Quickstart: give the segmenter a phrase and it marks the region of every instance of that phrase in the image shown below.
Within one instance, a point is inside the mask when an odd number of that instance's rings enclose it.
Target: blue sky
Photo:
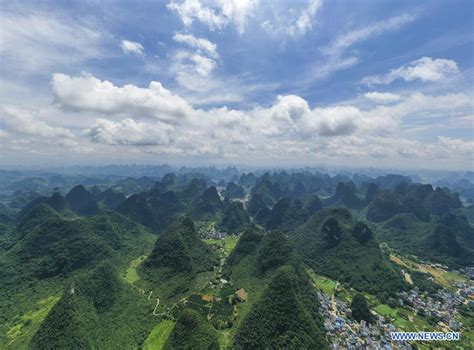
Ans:
[[[310,0],[292,1],[234,0],[90,1],[1,2],[0,25],[0,164],[43,164],[160,163],[278,165],[362,165],[378,167],[472,169],[474,149],[473,65],[474,61],[474,4],[470,1],[374,1]]]

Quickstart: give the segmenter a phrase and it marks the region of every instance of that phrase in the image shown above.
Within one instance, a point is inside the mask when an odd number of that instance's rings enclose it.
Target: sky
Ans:
[[[295,166],[333,165],[409,169],[418,168],[464,170],[474,169],[474,1],[311,0],[275,1],[254,0],[76,1],[0,1],[0,165],[45,166],[126,163],[210,165]]]

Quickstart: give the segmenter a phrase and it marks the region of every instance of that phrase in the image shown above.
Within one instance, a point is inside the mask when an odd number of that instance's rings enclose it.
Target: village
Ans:
[[[460,331],[463,324],[456,319],[459,307],[464,304],[469,304],[470,307],[474,307],[474,300],[470,299],[474,294],[474,286],[472,282],[460,282],[455,284],[457,290],[452,292],[445,288],[440,289],[436,294],[431,296],[421,293],[416,287],[407,292],[403,292],[399,293],[400,300],[400,304],[410,309],[414,310],[417,314],[432,317],[436,320],[439,327],[445,331]]]
[[[390,336],[390,332],[397,331],[396,327],[382,316],[377,315],[374,324],[367,324],[363,321],[359,323],[351,318],[351,310],[346,302],[332,298],[322,292],[318,291],[317,293],[320,304],[320,312],[324,319],[324,323],[327,333],[331,340],[333,349],[411,349],[410,344],[403,342],[392,342]]]
[[[380,349],[389,350],[393,349],[408,350],[414,348],[406,341],[392,341],[390,332],[407,331],[427,331],[436,330],[446,332],[458,332],[463,330],[463,325],[460,321],[458,309],[465,304],[474,309],[474,268],[467,268],[462,270],[451,272],[464,276],[465,278],[451,285],[451,290],[443,287],[431,294],[421,291],[414,286],[409,273],[402,270],[408,281],[414,287],[409,290],[398,293],[397,308],[392,310],[396,313],[400,310],[404,310],[405,326],[400,327],[394,315],[381,315],[378,309],[372,312],[374,316],[374,322],[368,325],[365,321],[357,322],[351,316],[351,311],[349,303],[335,297],[335,291],[342,286],[335,282],[334,292],[330,296],[318,288],[317,294],[320,304],[320,312],[323,317],[326,330],[331,342],[332,349]],[[224,285],[229,282],[222,278],[222,269],[225,262],[224,242],[230,235],[226,232],[214,228],[200,229],[200,235],[203,239],[223,242],[218,248],[221,258],[218,274],[219,284]],[[422,265],[445,272],[449,272],[449,268],[440,264],[431,264],[426,262]],[[407,329],[406,324],[413,324]],[[434,282],[434,277],[428,277]]]
[[[320,312],[324,319],[324,325],[331,340],[333,349],[412,349],[411,345],[404,341],[392,341],[390,332],[407,331],[393,324],[393,317],[380,315],[372,310],[375,322],[368,324],[364,321],[358,322],[351,318],[351,309],[347,302],[335,298],[334,293],[331,297],[318,289],[317,295],[320,303]],[[419,291],[416,287],[407,292],[400,292],[398,301],[399,306],[417,315],[429,317],[437,321],[435,325],[429,325],[434,329],[445,332],[462,331],[463,325],[458,319],[458,308],[464,305],[474,308],[474,284],[471,279],[461,282],[454,283],[457,290],[453,292],[445,288],[441,288],[435,295],[428,295]],[[408,316],[408,322],[414,321],[413,317]]]

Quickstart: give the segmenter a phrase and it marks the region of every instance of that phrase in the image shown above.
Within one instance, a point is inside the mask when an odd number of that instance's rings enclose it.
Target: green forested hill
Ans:
[[[323,325],[321,313],[347,318],[348,310],[335,310],[341,301],[359,310],[351,318],[362,319],[388,306],[396,313],[408,312],[406,305],[399,305],[400,291],[417,289],[422,293],[436,293],[441,290],[437,280],[413,268],[427,265],[422,260],[444,263],[454,268],[469,266],[474,260],[474,230],[465,214],[469,208],[459,208],[459,196],[447,190],[410,182],[404,177],[372,178],[361,176],[291,173],[282,171],[253,176],[252,187],[236,177],[220,179],[199,173],[169,174],[155,182],[156,178],[122,179],[112,186],[75,186],[65,198],[61,194],[62,188],[32,196],[33,201],[15,211],[0,206],[0,349],[322,349],[328,348],[330,339]],[[135,191],[120,192],[120,184],[139,184]],[[445,276],[464,282],[460,272],[446,271]],[[398,253],[412,254],[413,264],[404,263]],[[403,328],[410,320],[386,319]],[[410,311],[415,323],[429,318]],[[2,202],[12,205],[10,192]],[[321,283],[331,283],[331,288],[322,288]],[[319,287],[329,298],[317,293]]]
[[[241,324],[234,339],[233,349],[322,349],[329,348],[325,338],[325,332],[318,309],[319,305],[315,292],[304,273],[299,272],[290,265],[282,267],[275,273],[261,297],[255,303],[250,311]]]
[[[389,244],[391,247],[403,252],[415,255],[423,259],[436,262],[455,267],[464,266],[470,266],[474,261],[474,230],[470,225],[466,217],[459,213],[448,212],[438,219],[428,223],[420,220],[412,214],[398,214],[380,225],[378,229],[378,233],[381,239]]]
[[[193,279],[197,274],[202,272],[211,271],[218,262],[215,253],[205,244],[199,238],[192,220],[188,218],[183,218],[172,224],[157,240],[153,250],[144,263],[142,271],[145,278],[153,283],[156,283],[162,293],[161,297],[168,298],[184,292],[189,289]]]
[[[328,276],[361,291],[365,291],[383,296],[391,294],[403,287],[404,283],[401,275],[382,252],[379,247],[379,243],[370,230],[362,223],[356,223],[347,209],[323,209],[316,214],[303,226],[297,230],[294,237],[295,245],[307,264],[320,273]]]
[[[216,350],[220,349],[216,331],[199,313],[191,309],[183,310],[165,344],[164,349],[169,350],[189,349]]]
[[[104,211],[93,217],[89,218],[66,219],[62,217],[46,204],[41,204],[30,211],[17,226],[18,240],[14,247],[7,254],[13,259],[17,259],[24,265],[28,266],[28,270],[35,276],[42,278],[68,273],[83,267],[93,266],[106,258],[110,257],[117,251],[121,249],[127,249],[127,245],[135,244],[133,238],[140,238],[144,232],[139,226],[117,213]]]
[[[222,218],[219,224],[219,228],[227,232],[232,233],[240,233],[246,228],[250,226],[250,219],[241,202],[232,202],[225,210]]]
[[[4,348],[10,342],[12,349],[24,349],[50,309],[59,298],[61,291],[79,275],[95,268],[103,261],[110,261],[117,269],[125,269],[131,260],[145,253],[153,243],[154,237],[142,227],[116,212],[104,211],[93,217],[66,219],[45,204],[40,204],[25,215],[16,228],[12,228],[3,239],[9,242],[0,248],[0,314],[2,318],[0,325],[0,348]],[[120,322],[127,323],[123,317]]]
[[[145,300],[118,279],[116,270],[109,264],[103,264],[90,273],[76,279],[67,286],[62,296],[47,316],[32,339],[30,349],[100,349],[133,348],[143,340],[142,333],[151,327],[150,321],[146,322],[147,317],[150,318],[150,309]]]

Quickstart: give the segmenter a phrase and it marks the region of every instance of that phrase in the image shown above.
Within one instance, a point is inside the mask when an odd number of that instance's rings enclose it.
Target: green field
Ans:
[[[167,320],[163,320],[154,327],[148,336],[144,343],[143,348],[145,350],[159,350],[163,349],[165,343],[174,326],[174,322]]]
[[[232,252],[236,245],[240,237],[238,236],[229,236],[222,239],[208,239],[204,240],[206,244],[213,245],[220,247],[224,249],[225,256],[227,256]]]
[[[385,304],[378,304],[374,309],[377,313],[385,317],[388,316],[395,318],[397,315],[397,310],[392,308],[389,306]]]
[[[313,270],[309,269],[307,269],[307,271],[313,282],[317,288],[321,290],[326,294],[330,296],[334,294],[336,288],[337,282],[326,277],[316,274]]]
[[[124,278],[127,283],[132,284],[133,284],[139,280],[140,278],[137,271],[138,266],[143,262],[146,257],[147,256],[143,255],[131,261],[129,266],[126,271]]]
[[[387,305],[383,304],[378,304],[374,309],[378,314],[383,316],[388,317],[393,320],[394,325],[402,330],[407,331],[412,331],[433,330],[433,327],[428,324],[427,321],[418,316],[413,312],[403,308],[398,308],[394,309]]]

